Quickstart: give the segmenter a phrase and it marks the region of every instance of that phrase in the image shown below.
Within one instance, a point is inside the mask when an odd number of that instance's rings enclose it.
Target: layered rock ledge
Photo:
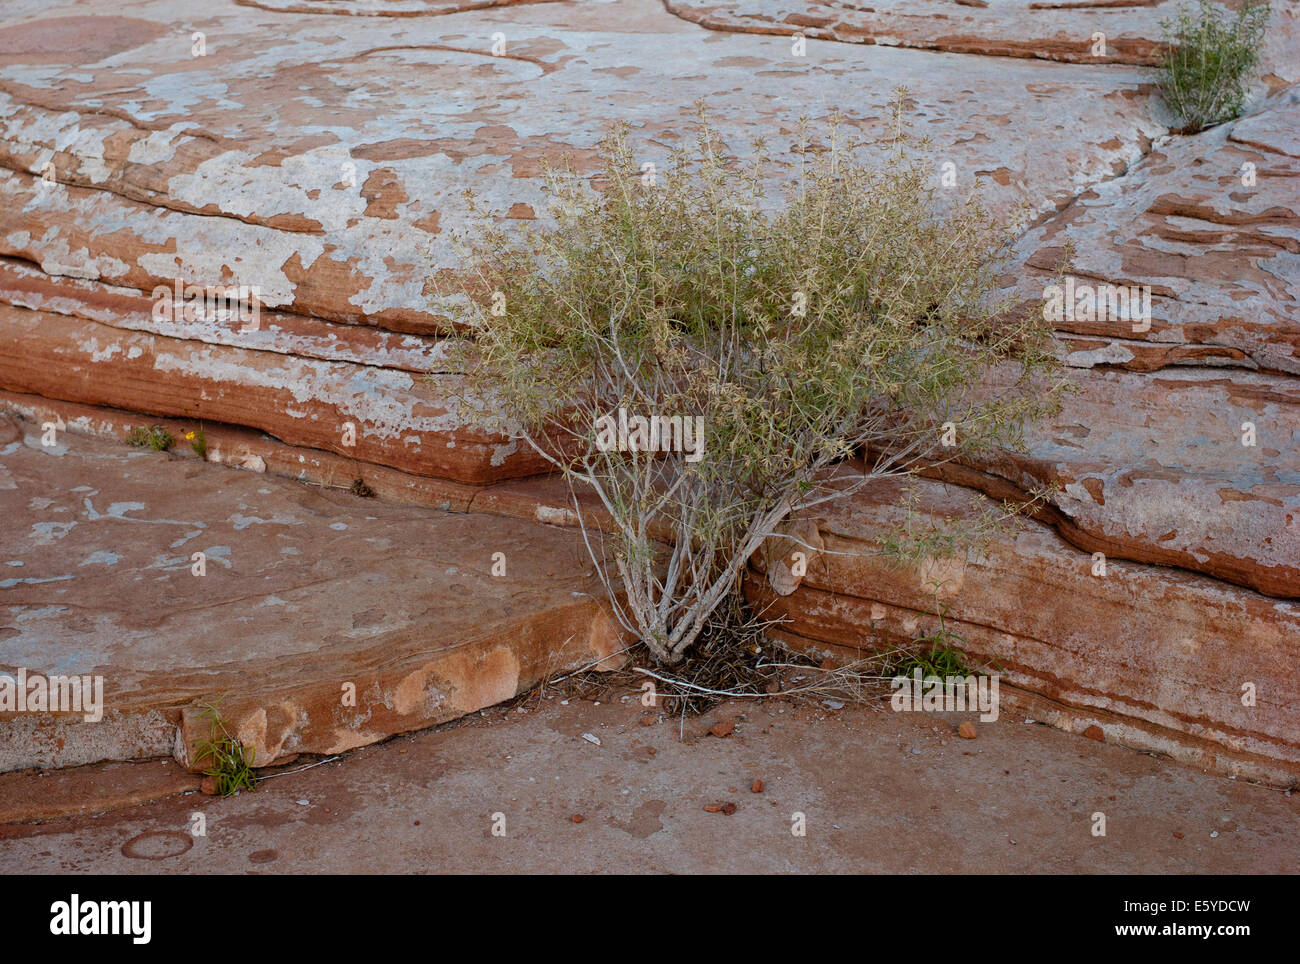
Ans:
[[[544,679],[611,658],[623,645],[580,537],[572,531],[507,518],[429,510],[358,497],[343,482],[308,487],[277,476],[204,464],[181,441],[176,453],[158,453],[72,433],[45,447],[42,424],[7,417],[0,421],[0,489],[6,508],[0,551],[0,675],[101,677],[100,720],[77,712],[0,711],[0,771],[173,754],[191,769],[205,769],[195,748],[212,734],[204,710],[215,705],[227,729],[251,751],[258,767],[286,762],[301,753],[330,754],[435,724],[507,700]]]
[[[120,527],[96,500],[31,505],[145,466],[163,473],[124,502],[193,498],[195,507],[278,481],[96,445],[140,425],[206,426],[212,462],[323,483],[363,479],[394,506],[391,540],[423,519],[470,555],[507,536],[535,539],[537,568],[570,548],[571,510],[454,361],[464,307],[430,282],[461,267],[452,235],[465,224],[464,190],[473,189],[508,222],[545,216],[542,166],[567,156],[587,174],[607,125],[625,120],[646,160],[659,163],[688,132],[698,97],[738,152],[759,136],[780,147],[803,116],[838,110],[868,141],[884,146],[894,87],[908,86],[907,115],[966,193],[978,183],[999,215],[1029,219],[1007,288],[1033,300],[1065,269],[1075,284],[1148,287],[1151,319],[1061,317],[1059,346],[1078,388],[1058,419],[1030,430],[1026,450],[947,469],[922,487],[932,511],[970,512],[969,489],[1012,499],[1045,482],[1060,486],[1031,528],[964,567],[960,593],[946,599],[978,654],[1002,660],[1016,683],[1064,727],[1088,714],[1113,737],[1216,768],[1283,782],[1294,779],[1300,733],[1290,707],[1300,591],[1297,312],[1300,264],[1297,22],[1291,8],[1276,11],[1248,117],[1193,137],[1171,136],[1149,65],[1168,4],[1031,4],[1022,1],[788,5],[764,0],[505,4],[450,0],[241,0],[194,8],[171,0],[17,3],[0,26],[0,404],[23,424],[7,450],[6,516],[21,484],[51,490],[13,505],[18,514],[66,508],[70,521]],[[358,734],[420,726],[478,702],[445,702],[421,715],[392,709],[403,678],[379,653],[389,637],[310,656],[326,666],[355,662],[377,686],[375,728],[341,731],[324,710],[325,689],[297,690],[254,636],[234,634],[210,660],[253,668],[229,704],[247,738],[269,757],[341,747]],[[786,642],[848,654],[915,630],[934,606],[919,591],[921,576],[841,561],[772,602],[791,619]],[[5,534],[15,560],[43,571],[0,589],[4,663],[48,645],[140,638],[110,590],[126,571],[172,581],[142,556],[105,568],[97,588],[105,620],[66,604],[63,558],[29,540],[41,518]],[[11,766],[159,753],[189,706],[220,677],[144,646],[126,674],[162,715],[139,714],[110,751],[79,730],[22,734],[23,721],[3,723]],[[559,605],[539,583],[511,603],[476,582],[495,634],[522,639],[516,689],[539,677],[549,648],[592,613]],[[181,285],[254,291],[257,324],[159,311],[155,289]],[[885,486],[816,524],[821,539],[865,553],[890,514]],[[400,565],[360,553],[404,593],[457,592],[411,561]],[[448,614],[431,605],[392,630],[405,646]],[[66,424],[59,460],[30,441],[49,417]],[[1229,704],[1241,681],[1261,684],[1254,712]],[[469,660],[456,685],[509,678]],[[293,623],[308,649],[342,628]],[[331,488],[302,522],[314,529],[336,509]],[[175,491],[144,493],[178,463],[188,472]],[[331,612],[304,582],[299,613]],[[1109,561],[1104,581],[1080,568],[1098,551]],[[212,617],[237,622],[243,611],[231,598]],[[772,593],[758,559],[750,593]],[[92,479],[70,469],[79,458],[99,460]],[[502,699],[509,686],[483,683],[483,699]],[[427,507],[476,513],[472,517],[427,516]],[[1092,54],[1095,32],[1106,33],[1106,54]]]

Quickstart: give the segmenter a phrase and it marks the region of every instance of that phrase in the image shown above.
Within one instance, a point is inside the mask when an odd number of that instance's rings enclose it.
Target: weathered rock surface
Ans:
[[[1151,319],[1086,319],[1083,305],[1057,319],[1057,329],[1066,335],[1067,362],[1078,367],[1131,368],[1142,371],[1174,365],[1219,366],[1300,375],[1300,164],[1300,90],[1271,99],[1259,113],[1193,137],[1176,136],[1161,141],[1124,176],[1095,184],[1058,214],[1026,233],[1019,245],[1023,266],[1017,273],[1015,289],[1027,298],[1040,299],[1063,262],[1078,286],[1149,286]]]
[[[797,31],[806,36],[826,40],[1083,63],[1110,62],[1157,65],[1164,34],[1159,21],[1174,16],[1177,0],[933,0],[872,0],[871,4],[827,0],[793,3],[788,0],[664,0],[669,10],[691,21],[719,30],[789,35]],[[1295,39],[1298,32],[1294,9],[1284,6],[1271,18],[1270,33],[1280,39],[1281,54],[1275,58],[1277,69],[1289,69],[1284,79],[1295,82],[1298,63],[1284,42]]]
[[[431,512],[201,463],[191,454],[161,454],[61,432],[56,446],[43,448],[38,424],[6,420],[0,423],[0,491],[5,517],[0,542],[0,672],[103,676],[103,721],[87,722],[79,714],[0,713],[0,770],[170,754],[193,766],[193,741],[209,736],[198,709],[218,697],[225,724],[266,766],[304,752],[332,753],[446,720],[510,698],[547,675],[605,658],[621,647],[578,534],[512,519]],[[194,575],[194,552],[205,553],[205,575]],[[505,575],[492,574],[497,552],[504,554]]]
[[[96,768],[77,768],[54,772],[38,773],[28,770],[0,774],[0,824],[43,822],[78,815],[91,815],[131,807],[198,789],[202,777],[179,768],[172,760],[157,760],[141,763],[112,762]]]
[[[780,149],[801,117],[838,109],[869,142],[884,144],[894,86],[907,84],[909,119],[953,168],[962,194],[981,177],[990,207],[1005,216],[1024,203],[1042,218],[1024,237],[1011,286],[1037,298],[1070,243],[1076,280],[1152,287],[1152,327],[1065,319],[1057,327],[1080,391],[1052,424],[1031,429],[1028,452],[946,470],[949,481],[1010,497],[1047,481],[1063,486],[1041,517],[1062,537],[1035,526],[962,569],[953,613],[974,652],[1003,660],[1023,692],[1138,744],[1237,772],[1275,775],[1296,765],[1294,647],[1300,581],[1297,359],[1297,131],[1295,10],[1276,12],[1252,116],[1193,138],[1164,138],[1167,120],[1147,69],[1168,3],[1029,4],[1024,0],[792,6],[771,0],[511,4],[458,0],[250,0],[204,12],[171,0],[133,4],[14,1],[0,27],[0,406],[39,421],[52,412],[73,428],[61,459],[41,451],[32,422],[0,452],[0,499],[39,486],[15,510],[31,524],[3,533],[0,548],[53,580],[0,588],[19,614],[0,635],[0,660],[68,651],[68,666],[110,666],[120,688],[112,726],[3,722],[4,765],[140,756],[192,746],[196,700],[230,689],[225,711],[263,762],[350,746],[499,700],[543,674],[571,636],[590,658],[608,634],[576,573],[587,561],[576,538],[522,520],[574,524],[562,486],[525,476],[541,468],[472,392],[449,349],[462,334],[462,304],[435,292],[429,277],[460,267],[451,234],[465,224],[462,191],[471,187],[508,220],[546,216],[540,169],[566,154],[585,172],[609,123],[626,120],[646,160],[660,162],[687,133],[698,97],[738,152],[759,136]],[[803,519],[767,548],[772,570],[751,591],[779,591],[792,643],[846,648],[915,631],[928,604],[910,578],[833,552],[862,545],[888,513],[878,491],[816,529]],[[279,480],[99,445],[79,431],[117,436],[156,419],[178,431],[204,423],[212,461],[344,487],[357,477],[398,507],[362,502],[336,488],[288,497]],[[153,289],[176,284],[253,286],[260,324],[156,312]],[[149,547],[171,518],[233,550],[202,579],[190,576],[180,547]],[[524,559],[520,588],[483,575],[485,549],[499,543]],[[969,497],[927,482],[931,511],[969,512]],[[370,694],[354,715],[338,714],[343,673]],[[216,510],[241,499],[258,540]],[[1248,712],[1238,698],[1242,680],[1260,685],[1260,704]],[[67,548],[119,562],[64,566]],[[1087,575],[1094,550],[1111,558],[1105,580]],[[794,574],[798,545],[818,549],[805,575]],[[419,520],[457,561],[428,549]],[[372,577],[395,594],[364,602]],[[790,48],[795,29],[812,38],[803,57]],[[417,505],[484,514],[431,517]],[[1107,33],[1107,55],[1092,57],[1093,33]],[[120,591],[127,568],[142,594]],[[92,600],[70,606],[72,584]]]
[[[981,463],[985,476],[952,467],[942,477],[1004,495],[996,480],[1010,480],[1022,492],[1047,481],[1062,485],[1047,516],[1074,545],[1134,560],[1177,566],[1280,597],[1300,597],[1300,460],[1300,379],[1296,348],[1300,340],[1300,152],[1292,132],[1300,121],[1300,100],[1287,94],[1271,100],[1260,113],[1198,136],[1168,138],[1123,176],[1098,184],[1024,236],[1013,290],[1039,302],[1068,255],[1067,278],[1080,291],[1104,285],[1150,288],[1150,319],[1132,312],[1093,317],[1078,303],[1055,320],[1078,394],[1067,398],[1061,417],[1028,431],[1028,452]]]
[[[165,0],[133,7],[131,18],[102,1],[46,10],[0,29],[0,196],[0,253],[37,263],[48,273],[78,276],[146,291],[180,277],[189,284],[257,284],[264,306],[336,321],[423,332],[446,326],[455,304],[428,305],[424,288],[431,268],[457,264],[449,230],[464,223],[461,191],[472,187],[500,211],[542,211],[539,172],[543,161],[567,154],[589,168],[598,139],[612,121],[627,120],[648,160],[660,160],[688,132],[695,99],[707,98],[722,130],[743,144],[760,135],[779,148],[803,113],[840,108],[869,138],[883,139],[893,85],[909,82],[914,120],[956,166],[960,185],[986,172],[995,206],[1062,204],[1085,184],[1134,161],[1162,127],[1147,115],[1146,77],[1132,68],[1067,68],[834,45],[809,58],[792,58],[783,41],[704,30],[668,13],[654,0],[581,5],[544,3],[413,18],[311,16],[249,7],[203,20]],[[192,56],[191,30],[205,31],[206,55]],[[1018,135],[994,140],[985,131],[1006,127],[1015,116]],[[504,52],[491,53],[497,31],[507,38]]]
[[[790,645],[847,660],[865,649],[931,632],[941,606],[966,650],[997,665],[1037,717],[1081,732],[1089,726],[1126,745],[1165,752],[1196,765],[1286,784],[1300,779],[1300,724],[1291,701],[1300,635],[1300,464],[1296,460],[1300,415],[1296,357],[1300,238],[1296,101],[1282,94],[1259,113],[1194,138],[1168,138],[1123,176],[1098,184],[1024,236],[1015,284],[1025,298],[1040,299],[1070,246],[1069,276],[1079,285],[1151,286],[1151,324],[1129,317],[1057,319],[1063,351],[1079,393],[1067,397],[1061,417],[1028,431],[1027,451],[984,461],[977,467],[947,466],[940,476],[1004,499],[1051,481],[1062,486],[1040,515],[1065,541],[1037,525],[995,541],[987,553],[963,562],[931,562],[917,569],[893,570],[873,557],[873,537],[899,519],[890,485],[880,485],[817,520],[824,546],[795,588],[781,571],[750,580],[749,593],[791,620],[779,635]],[[928,481],[919,485],[924,509],[932,518],[972,518],[975,502],[964,491]],[[1093,575],[1097,551],[1105,554],[1105,576]],[[1258,702],[1243,702],[1248,685]]]
[[[72,401],[250,425],[283,439],[418,474],[476,483],[537,471],[542,466],[493,429],[490,400],[474,400],[489,418],[476,424],[466,411],[463,384],[436,334],[458,327],[461,308],[426,285],[432,273],[459,265],[451,231],[464,223],[463,189],[472,188],[510,218],[544,213],[541,164],[566,154],[588,169],[601,134],[615,120],[630,120],[635,141],[656,161],[687,132],[694,100],[705,96],[721,129],[740,146],[762,136],[780,147],[810,103],[841,109],[869,140],[883,141],[893,85],[908,80],[913,119],[955,166],[960,188],[986,175],[990,203],[1003,212],[1022,202],[1045,211],[1066,203],[1080,188],[1135,161],[1163,127],[1148,114],[1144,76],[1130,67],[1068,68],[836,45],[801,59],[770,38],[720,33],[686,23],[651,0],[589,5],[536,4],[458,12],[455,4],[390,4],[373,11],[329,3],[330,12],[365,16],[311,16],[303,5],[244,5],[237,15],[194,21],[175,4],[156,0],[123,17],[112,4],[43,8],[0,32],[0,301],[46,314],[4,311],[5,344],[25,343],[7,361],[0,387]],[[245,285],[256,291],[260,330],[240,332],[241,322],[156,316],[152,291],[182,285]],[[989,138],[1014,116],[1035,138]],[[358,423],[358,446],[340,449],[341,423]],[[54,314],[162,337],[152,338],[57,320]],[[196,57],[191,31],[204,32],[204,54]],[[1087,132],[1102,127],[1114,135],[1101,143]],[[429,13],[398,20],[369,13]]]
[[[436,16],[492,7],[499,7],[532,2],[555,2],[555,0],[233,0],[240,5],[278,12],[380,17],[409,17]]]
[[[326,361],[338,361],[417,374],[463,373],[453,350],[459,340],[332,323],[315,318],[275,311],[260,311],[255,319],[240,319],[238,309],[201,307],[202,314],[188,312],[186,302],[171,298],[176,310],[158,310],[154,298],[140,291],[72,277],[48,274],[26,262],[0,257],[0,300],[13,306],[91,321],[107,326],[207,344],[229,346]]]
[[[1178,566],[1279,597],[1300,597],[1300,458],[1300,380],[1245,371],[1178,367],[1148,374],[1102,369],[1073,374],[1078,393],[1068,396],[1061,416],[1026,429],[1027,453],[1011,453],[982,461],[977,472],[952,464],[937,472],[941,478],[982,489],[998,497],[1018,497],[1046,483],[1058,483],[1047,517],[1076,545],[1133,560]],[[1254,425],[1254,443],[1246,430]]]
[[[874,538],[903,519],[897,501],[914,484],[922,519],[973,518],[980,496],[939,482],[877,483],[845,503],[830,503],[815,521],[826,551],[812,555],[802,584],[786,597],[775,593],[760,574],[749,580],[750,597],[767,605],[767,618],[788,617],[780,635],[787,643],[845,660],[866,649],[908,641],[938,628],[937,613],[945,611],[947,628],[961,637],[956,646],[999,669],[1005,682],[1074,708],[1118,715],[1130,723],[1109,729],[1131,745],[1176,755],[1190,763],[1278,782],[1300,781],[1300,711],[1293,696],[1300,684],[1300,606],[1176,569],[1106,560],[1104,575],[1094,575],[1095,558],[1064,543],[1043,526],[1029,522],[996,538],[984,553],[894,569],[881,558]],[[1253,684],[1254,705],[1243,705],[1246,683]]]
[[[0,305],[0,384],[18,392],[152,413],[257,427],[291,444],[308,446],[415,473],[469,482],[535,473],[546,465],[522,443],[502,434],[506,429],[485,401],[468,400],[463,377],[440,373],[426,377],[395,369],[171,338],[91,322],[80,318]],[[503,426],[496,434],[485,428],[495,422]]]

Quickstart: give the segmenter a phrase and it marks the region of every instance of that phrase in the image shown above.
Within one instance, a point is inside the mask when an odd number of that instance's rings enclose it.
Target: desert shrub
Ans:
[[[1247,83],[1259,60],[1262,41],[1270,10],[1267,2],[1246,4],[1234,17],[1222,7],[1208,0],[1198,0],[1198,6],[1180,6],[1172,19],[1160,21],[1167,37],[1162,64],[1162,92],[1170,108],[1182,121],[1187,131],[1194,132],[1239,116],[1245,98]]]
[[[664,171],[643,171],[623,126],[612,129],[602,143],[603,166],[595,185],[567,168],[549,170],[550,219],[513,232],[485,215],[478,229],[461,236],[467,271],[439,293],[465,295],[474,327],[479,395],[497,399],[529,444],[568,476],[591,552],[611,591],[618,618],[663,663],[678,662],[737,588],[747,559],[791,514],[846,495],[871,479],[912,473],[925,464],[1019,441],[1021,425],[1055,406],[1057,387],[1050,335],[1040,311],[1015,312],[995,295],[1012,238],[972,196],[940,214],[933,188],[936,166],[906,140],[900,92],[888,157],[879,167],[861,161],[865,147],[832,119],[822,147],[803,142],[779,160],[757,143],[745,162],[734,160],[702,111],[694,144],[674,151]],[[681,418],[678,451],[657,451],[634,418]],[[603,537],[592,536],[594,518],[575,497],[585,486],[609,520]],[[1001,372],[996,392],[980,384],[994,368]],[[627,446],[611,424],[628,416]],[[686,436],[687,425],[703,425],[701,439]]]

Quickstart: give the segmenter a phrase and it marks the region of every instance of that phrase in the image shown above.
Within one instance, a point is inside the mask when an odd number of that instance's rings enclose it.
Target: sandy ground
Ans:
[[[439,729],[400,737],[331,762],[266,779],[256,792],[221,799],[192,792],[109,813],[0,827],[0,855],[7,872],[66,873],[554,873],[870,872],[1279,873],[1300,867],[1300,796],[1251,785],[1009,717],[977,726],[977,739],[958,739],[955,715],[893,713],[886,704],[829,709],[777,700],[725,704],[686,722],[645,710],[629,690],[594,699],[530,696]],[[726,738],[709,734],[709,726],[730,720],[736,727]],[[1098,812],[1105,815],[1105,836],[1094,835]],[[78,778],[107,780],[91,766]],[[190,834],[201,813],[206,836]],[[735,812],[705,810],[732,802]],[[32,771],[23,780],[49,780]]]

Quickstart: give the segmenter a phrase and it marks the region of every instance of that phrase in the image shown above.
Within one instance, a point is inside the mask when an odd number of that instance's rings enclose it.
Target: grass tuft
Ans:
[[[202,710],[201,716],[210,722],[210,738],[197,744],[198,754],[195,759],[196,766],[206,760],[212,760],[211,767],[203,771],[205,775],[215,778],[217,794],[224,796],[232,796],[244,790],[255,790],[259,781],[253,770],[255,751],[246,748],[228,732],[219,711],[220,699]]]
[[[167,451],[174,444],[174,440],[170,434],[160,426],[138,427],[132,430],[127,439],[128,444],[140,447],[147,447],[159,451]]]

